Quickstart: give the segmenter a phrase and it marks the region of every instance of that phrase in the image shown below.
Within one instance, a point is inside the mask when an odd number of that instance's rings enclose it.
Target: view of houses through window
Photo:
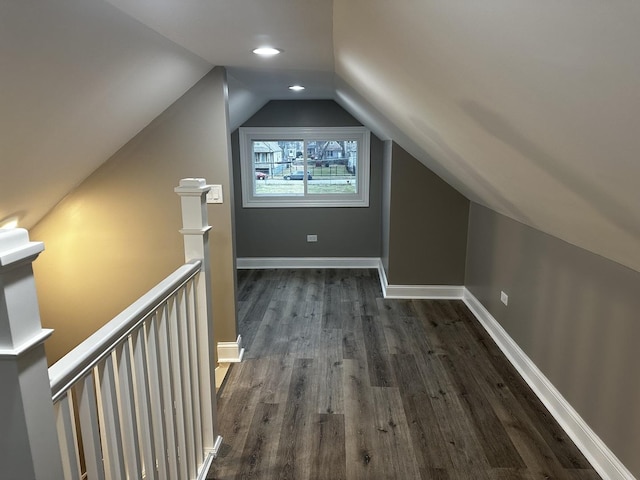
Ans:
[[[316,140],[305,142],[301,140],[282,140],[278,141],[252,140],[253,164],[256,177],[255,195],[279,195],[304,194],[305,182],[307,194],[351,194],[357,192],[357,174],[358,142],[354,140]]]
[[[290,206],[324,206],[328,204],[338,206],[368,206],[369,156],[369,132],[363,127],[339,127],[311,129],[279,128],[256,128],[241,128],[241,171],[243,179],[243,201],[245,206],[285,205]]]

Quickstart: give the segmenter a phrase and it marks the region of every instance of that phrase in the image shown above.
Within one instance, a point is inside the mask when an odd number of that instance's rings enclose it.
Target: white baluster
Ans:
[[[176,294],[169,300],[168,305],[169,333],[171,357],[171,363],[173,386],[173,399],[175,408],[176,428],[178,455],[179,460],[178,467],[180,478],[189,478],[188,473],[188,460],[186,450],[185,421],[182,392],[182,377],[180,343],[179,332],[178,299]]]
[[[161,363],[159,350],[158,333],[158,317],[160,313],[156,312],[150,319],[145,322],[145,330],[147,349],[149,384],[150,406],[154,438],[156,447],[155,454],[157,461],[159,480],[167,480],[169,468],[166,442],[167,436],[167,429],[164,414],[162,379],[159,372]]]
[[[119,403],[120,407],[119,409],[123,443],[123,450],[129,478],[142,478],[142,469],[138,439],[138,433],[137,416],[133,390],[133,372],[131,362],[131,350],[128,338],[116,348],[115,352],[118,371]]]
[[[80,466],[74,409],[71,397],[71,393],[67,392],[54,406],[55,410],[58,435],[63,464],[64,476],[65,480],[80,480],[82,476]]]
[[[163,404],[164,409],[163,414],[166,427],[165,431],[169,469],[169,479],[180,478],[178,475],[178,455],[176,433],[175,409],[173,397],[173,377],[171,365],[170,345],[169,336],[169,329],[168,325],[169,321],[168,306],[165,305],[158,313],[158,347],[160,363],[159,372],[162,372],[161,384]]]
[[[84,378],[76,387],[81,435],[83,444],[83,449],[88,480],[105,480],[105,472],[100,437],[100,432],[98,416],[98,408],[96,392],[94,371]]]
[[[119,419],[115,373],[113,355],[110,354],[97,366],[100,396],[98,397],[101,440],[104,452],[106,476],[111,479],[123,479],[127,478],[122,441],[121,428]]]
[[[189,355],[189,365],[191,381],[191,397],[193,408],[193,423],[196,427],[194,430],[195,442],[196,464],[199,465],[204,461],[204,453],[202,439],[201,417],[201,413],[199,373],[199,366],[198,361],[199,355],[197,335],[197,317],[196,312],[195,281],[190,281],[187,286],[186,290],[187,300],[187,317],[188,333]]]
[[[142,324],[136,331],[132,333],[133,355],[134,369],[136,381],[134,385],[135,399],[135,403],[137,407],[139,424],[144,471],[144,478],[147,480],[156,480],[158,477],[156,469],[155,445],[156,441],[155,435],[152,429],[150,386],[147,362],[144,328]]]
[[[181,375],[181,391],[183,414],[183,423],[185,428],[186,452],[186,456],[185,460],[188,467],[188,478],[195,478],[197,465],[196,460],[194,430],[196,426],[194,422],[193,409],[193,404],[191,398],[191,375],[189,361],[189,348],[187,306],[187,299],[186,284],[177,293],[176,299],[177,303],[178,322],[177,327],[178,334]]]

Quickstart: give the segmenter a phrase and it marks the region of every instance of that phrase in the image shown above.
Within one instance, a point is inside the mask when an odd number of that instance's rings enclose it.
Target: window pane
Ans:
[[[363,127],[240,127],[240,156],[243,208],[303,207],[367,207],[369,203],[369,131]]]
[[[308,170],[310,177],[308,181],[308,194],[352,194],[357,193],[358,144],[357,140],[319,140],[307,142]]]
[[[301,173],[304,167],[303,148],[303,140],[277,140],[273,141],[261,140],[252,140],[252,146],[254,181],[254,195],[259,196],[289,196],[304,195],[304,183],[300,174],[300,181],[296,181],[298,169]]]

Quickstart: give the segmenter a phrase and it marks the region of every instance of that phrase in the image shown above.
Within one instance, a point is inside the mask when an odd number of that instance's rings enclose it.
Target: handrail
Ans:
[[[202,264],[201,260],[195,260],[180,267],[84,341],[49,368],[49,376],[53,401],[55,402],[77,381],[86,375],[94,367],[119,343],[159,306],[199,272]]]

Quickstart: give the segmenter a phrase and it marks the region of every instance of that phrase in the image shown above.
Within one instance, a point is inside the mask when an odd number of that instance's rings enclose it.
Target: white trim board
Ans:
[[[586,423],[561,394],[474,295],[464,287],[463,301],[496,343],[503,353],[533,391],[603,479],[620,480],[635,480],[635,478],[615,455]]]
[[[214,460],[217,456],[220,447],[222,442],[222,437],[218,436],[215,443],[214,451],[207,453],[203,463],[198,471],[197,480],[206,480],[209,470]]]
[[[384,292],[384,298],[395,299],[456,299],[461,300],[463,295],[464,287],[460,286],[423,285],[388,285]]]
[[[206,478],[213,462],[218,455],[222,444],[223,438],[219,435],[216,436],[213,447],[210,451],[205,451],[205,458],[203,463],[197,473],[197,480],[206,480]]]
[[[237,258],[236,265],[237,269],[288,269],[329,268],[378,268],[380,259],[376,257],[271,257],[249,257],[245,258]]]
[[[382,261],[380,260],[378,266],[378,273],[384,298],[397,299],[463,299],[464,286],[428,285],[389,285],[387,279]]]
[[[242,342],[241,337],[239,334],[235,342],[218,342],[217,345],[218,363],[237,363],[241,362],[244,354],[245,349],[242,346]]]
[[[379,276],[384,298],[403,299],[462,299],[464,286],[420,285],[389,285],[386,276],[381,259],[373,257],[249,257],[247,258],[238,258],[236,264],[238,269],[297,269],[320,268],[352,268],[377,269]]]

